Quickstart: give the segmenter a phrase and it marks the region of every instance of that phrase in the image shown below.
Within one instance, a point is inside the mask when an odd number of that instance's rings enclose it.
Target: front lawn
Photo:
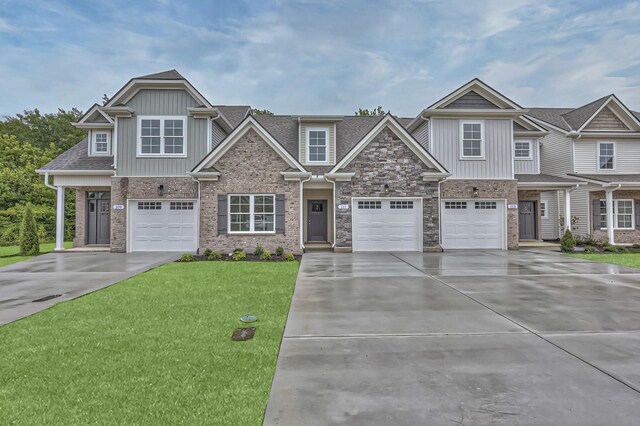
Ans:
[[[0,328],[0,411],[3,424],[36,424],[59,425],[86,424],[193,424],[258,425],[262,422],[298,268],[298,262],[199,262],[195,263],[171,263],[82,298],[55,306],[38,314]],[[243,325],[238,318],[243,314],[257,314],[259,321],[249,325],[257,328],[254,339],[243,342],[231,342],[231,335],[234,329]]]
[[[6,266],[25,260],[33,258],[34,256],[20,256],[20,246],[0,246],[0,267]],[[55,243],[45,243],[40,245],[40,254],[51,252],[55,247]],[[73,243],[69,242],[65,242],[64,245],[65,248],[71,248]]]
[[[637,268],[640,268],[640,253],[621,253],[615,254],[593,253],[572,253],[568,255],[575,258],[580,258],[600,262],[620,265]]]

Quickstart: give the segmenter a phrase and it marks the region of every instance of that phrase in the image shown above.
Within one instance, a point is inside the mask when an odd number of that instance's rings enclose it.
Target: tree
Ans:
[[[76,122],[83,115],[81,111],[76,108],[70,110],[58,109],[57,113],[42,115],[37,108],[22,113],[15,116],[7,116],[5,122],[0,121],[0,134],[7,134],[15,136],[22,143],[27,142],[37,148],[46,149],[53,145],[63,151],[67,150],[85,137],[86,137],[86,131],[72,126],[71,123]]]
[[[20,230],[20,254],[30,256],[38,254],[40,245],[39,240],[37,227],[35,219],[33,215],[32,206],[29,202],[25,207]]]
[[[385,112],[382,106],[378,106],[372,110],[360,108],[355,113],[356,116],[380,116],[385,114]]]
[[[254,115],[274,115],[272,114],[274,113],[267,109],[264,109],[252,108],[251,113]]]

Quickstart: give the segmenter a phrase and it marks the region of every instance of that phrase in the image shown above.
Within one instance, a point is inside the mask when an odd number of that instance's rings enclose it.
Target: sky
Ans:
[[[75,107],[85,111],[105,94],[111,96],[133,77],[175,68],[214,104],[249,105],[279,114],[352,114],[359,108],[373,108],[379,105],[399,116],[416,116],[420,111],[476,76],[525,107],[576,107],[613,92],[631,109],[640,110],[640,1],[485,0],[460,0],[244,1],[111,0],[107,1],[0,0],[0,117],[35,108],[48,112]]]

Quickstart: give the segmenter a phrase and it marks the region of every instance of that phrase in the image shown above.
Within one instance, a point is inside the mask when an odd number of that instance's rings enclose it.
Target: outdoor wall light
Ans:
[[[473,197],[478,197],[479,195],[479,189],[478,187],[474,187],[472,188],[473,192]]]
[[[387,193],[389,192],[389,184],[385,184],[384,187],[384,192]]]
[[[162,196],[164,191],[164,186],[165,185],[161,184],[157,187],[157,192],[159,196]]]

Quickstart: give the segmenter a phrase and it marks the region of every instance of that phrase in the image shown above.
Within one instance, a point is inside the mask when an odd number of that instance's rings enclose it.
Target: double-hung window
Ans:
[[[229,195],[229,233],[271,233],[275,232],[275,195],[254,195],[244,194],[242,195]]]
[[[545,201],[541,201],[540,204],[540,214],[542,218],[548,218],[547,213],[547,202]]]
[[[328,145],[329,133],[327,128],[307,128],[306,136],[307,138],[307,163],[327,163],[329,160],[329,154]]]
[[[614,214],[614,229],[634,229],[634,200],[613,200]],[[607,228],[606,200],[600,200],[600,228],[605,229]]]
[[[527,160],[531,159],[531,141],[524,141],[516,140],[514,143],[514,153],[515,159],[523,160]]]
[[[483,121],[463,121],[461,124],[461,158],[466,159],[484,159],[484,136]]]
[[[615,170],[615,144],[612,142],[598,142],[598,170]]]
[[[186,121],[185,117],[145,117],[143,116],[138,118],[138,156],[186,156]]]
[[[92,155],[109,155],[110,150],[109,143],[109,132],[95,131],[92,134]]]

